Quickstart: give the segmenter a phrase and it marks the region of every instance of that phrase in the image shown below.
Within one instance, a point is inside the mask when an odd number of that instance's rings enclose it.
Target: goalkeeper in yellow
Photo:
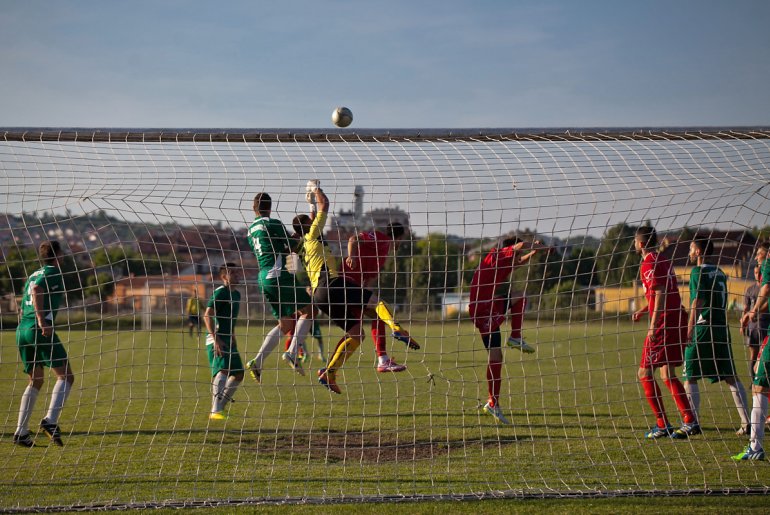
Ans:
[[[308,186],[308,201],[311,206],[311,215],[299,215],[293,219],[293,229],[303,237],[302,257],[304,266],[311,283],[314,305],[329,316],[333,323],[345,331],[345,336],[331,356],[326,367],[318,371],[319,382],[335,393],[342,393],[336,381],[336,373],[359,346],[364,337],[362,326],[363,311],[374,310],[379,318],[395,332],[403,330],[394,319],[391,309],[370,290],[344,276],[336,258],[331,253],[322,236],[329,209],[329,199],[318,185],[318,181],[309,181]]]

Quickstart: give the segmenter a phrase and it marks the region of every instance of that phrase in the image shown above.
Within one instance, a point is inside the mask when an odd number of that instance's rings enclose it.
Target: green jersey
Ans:
[[[25,326],[34,326],[36,319],[35,307],[33,303],[33,295],[32,288],[35,286],[41,287],[43,294],[43,304],[42,308],[45,318],[53,323],[60,305],[64,290],[64,285],[61,271],[57,267],[50,265],[45,265],[30,276],[27,281],[23,290],[21,323]]]
[[[696,321],[696,325],[727,326],[726,314],[727,300],[727,277],[721,269],[711,264],[693,267],[690,276],[690,299],[691,305],[696,298],[701,300],[701,306],[698,318]]]
[[[248,240],[260,266],[259,278],[260,284],[268,280],[277,280],[286,269],[286,258],[292,248],[292,243],[284,224],[278,220],[265,217],[255,219],[249,228],[248,235]]]
[[[214,325],[217,336],[224,338],[228,338],[233,334],[239,312],[240,304],[240,292],[224,285],[217,288],[213,293],[207,305],[214,310]]]

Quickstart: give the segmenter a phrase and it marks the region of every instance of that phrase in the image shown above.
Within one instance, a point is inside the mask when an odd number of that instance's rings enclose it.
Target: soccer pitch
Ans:
[[[151,332],[106,330],[61,332],[76,374],[76,385],[61,418],[65,448],[51,447],[42,432],[32,450],[11,445],[21,394],[26,384],[11,331],[0,332],[0,379],[5,386],[0,396],[5,465],[0,473],[0,507],[242,499],[319,499],[440,496],[494,493],[531,495],[652,492],[765,488],[770,482],[768,463],[735,463],[729,458],[747,443],[733,433],[740,424],[728,388],[701,382],[703,435],[687,441],[646,441],[642,435],[654,422],[635,375],[646,325],[609,319],[599,322],[525,322],[525,338],[538,344],[535,356],[506,349],[501,404],[514,425],[502,427],[478,409],[486,398],[486,352],[470,324],[411,321],[410,329],[424,349],[408,352],[398,341],[387,344],[392,356],[410,367],[401,374],[376,374],[373,346],[369,337],[345,366],[339,380],[344,395],[334,395],[317,383],[314,371],[322,365],[314,361],[303,378],[282,364],[279,351],[271,355],[260,386],[247,377],[236,394],[228,422],[209,422],[210,376],[201,338],[190,338],[182,328]],[[246,360],[258,350],[264,333],[261,323],[241,326],[238,344]],[[737,329],[733,331],[734,350],[739,376],[749,386],[745,349]],[[48,375],[32,423],[43,417],[53,380]],[[664,388],[664,401],[673,424],[679,423],[674,403]],[[325,329],[327,348],[339,338],[339,331]]]

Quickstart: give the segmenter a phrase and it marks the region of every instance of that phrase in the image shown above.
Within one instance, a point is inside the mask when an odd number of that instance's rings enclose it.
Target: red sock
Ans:
[[[288,351],[293,337],[293,331],[289,333],[288,334],[285,343],[285,351]]]
[[[501,376],[502,362],[489,362],[487,369],[487,377],[489,398],[489,402],[492,407],[497,405],[501,384]]]
[[[371,328],[371,332],[375,346],[376,354],[378,357],[387,355],[386,346],[386,325],[381,319],[372,320]]]
[[[522,298],[512,304],[510,308],[511,316],[511,336],[515,338],[521,338],[521,332],[526,304],[526,299]]]
[[[682,383],[678,378],[674,377],[664,381],[664,383],[672,395],[685,424],[689,424],[695,422],[695,416],[685,389]]]
[[[655,415],[658,427],[663,428],[668,426],[668,422],[665,413],[665,409],[662,401],[661,392],[656,382],[653,377],[647,376],[640,380],[644,390],[647,400]]]

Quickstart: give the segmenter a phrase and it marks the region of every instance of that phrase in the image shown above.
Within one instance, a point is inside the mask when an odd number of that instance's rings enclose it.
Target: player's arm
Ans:
[[[216,315],[215,309],[211,306],[208,306],[204,312],[203,317],[203,321],[207,331],[211,335],[213,340],[214,352],[216,356],[222,356],[222,346],[216,331],[214,319]]]
[[[655,334],[656,327],[658,326],[658,321],[663,315],[663,311],[665,307],[665,292],[663,284],[651,287],[653,298],[653,311],[650,319],[650,323],[648,331],[648,338],[653,341]]]
[[[359,246],[358,235],[354,235],[349,238],[348,243],[348,255],[346,259],[346,263],[352,270],[356,270],[359,257]]]
[[[742,315],[740,319],[740,326],[742,334],[747,335],[747,330],[750,317],[750,313],[752,305],[752,300],[749,294],[749,290],[747,289],[744,295],[744,299],[743,306]]]
[[[46,318],[46,314],[44,310],[46,290],[38,283],[36,283],[31,286],[31,297],[35,313],[37,323],[43,336],[51,336],[53,333],[53,321]]]
[[[540,241],[536,240],[532,243],[526,242],[520,242],[514,245],[514,249],[517,253],[522,250],[526,250],[530,251],[525,254],[518,256],[516,262],[517,266],[522,265],[528,262],[539,250],[548,249],[548,246],[543,245]]]
[[[697,319],[702,309],[703,305],[703,301],[699,296],[692,300],[691,307],[688,319],[688,329],[687,334],[688,340],[691,340],[696,322]]]
[[[764,283],[761,287],[755,304],[750,313],[750,319],[757,322],[759,313],[768,310],[768,299],[770,296],[770,283]]]

